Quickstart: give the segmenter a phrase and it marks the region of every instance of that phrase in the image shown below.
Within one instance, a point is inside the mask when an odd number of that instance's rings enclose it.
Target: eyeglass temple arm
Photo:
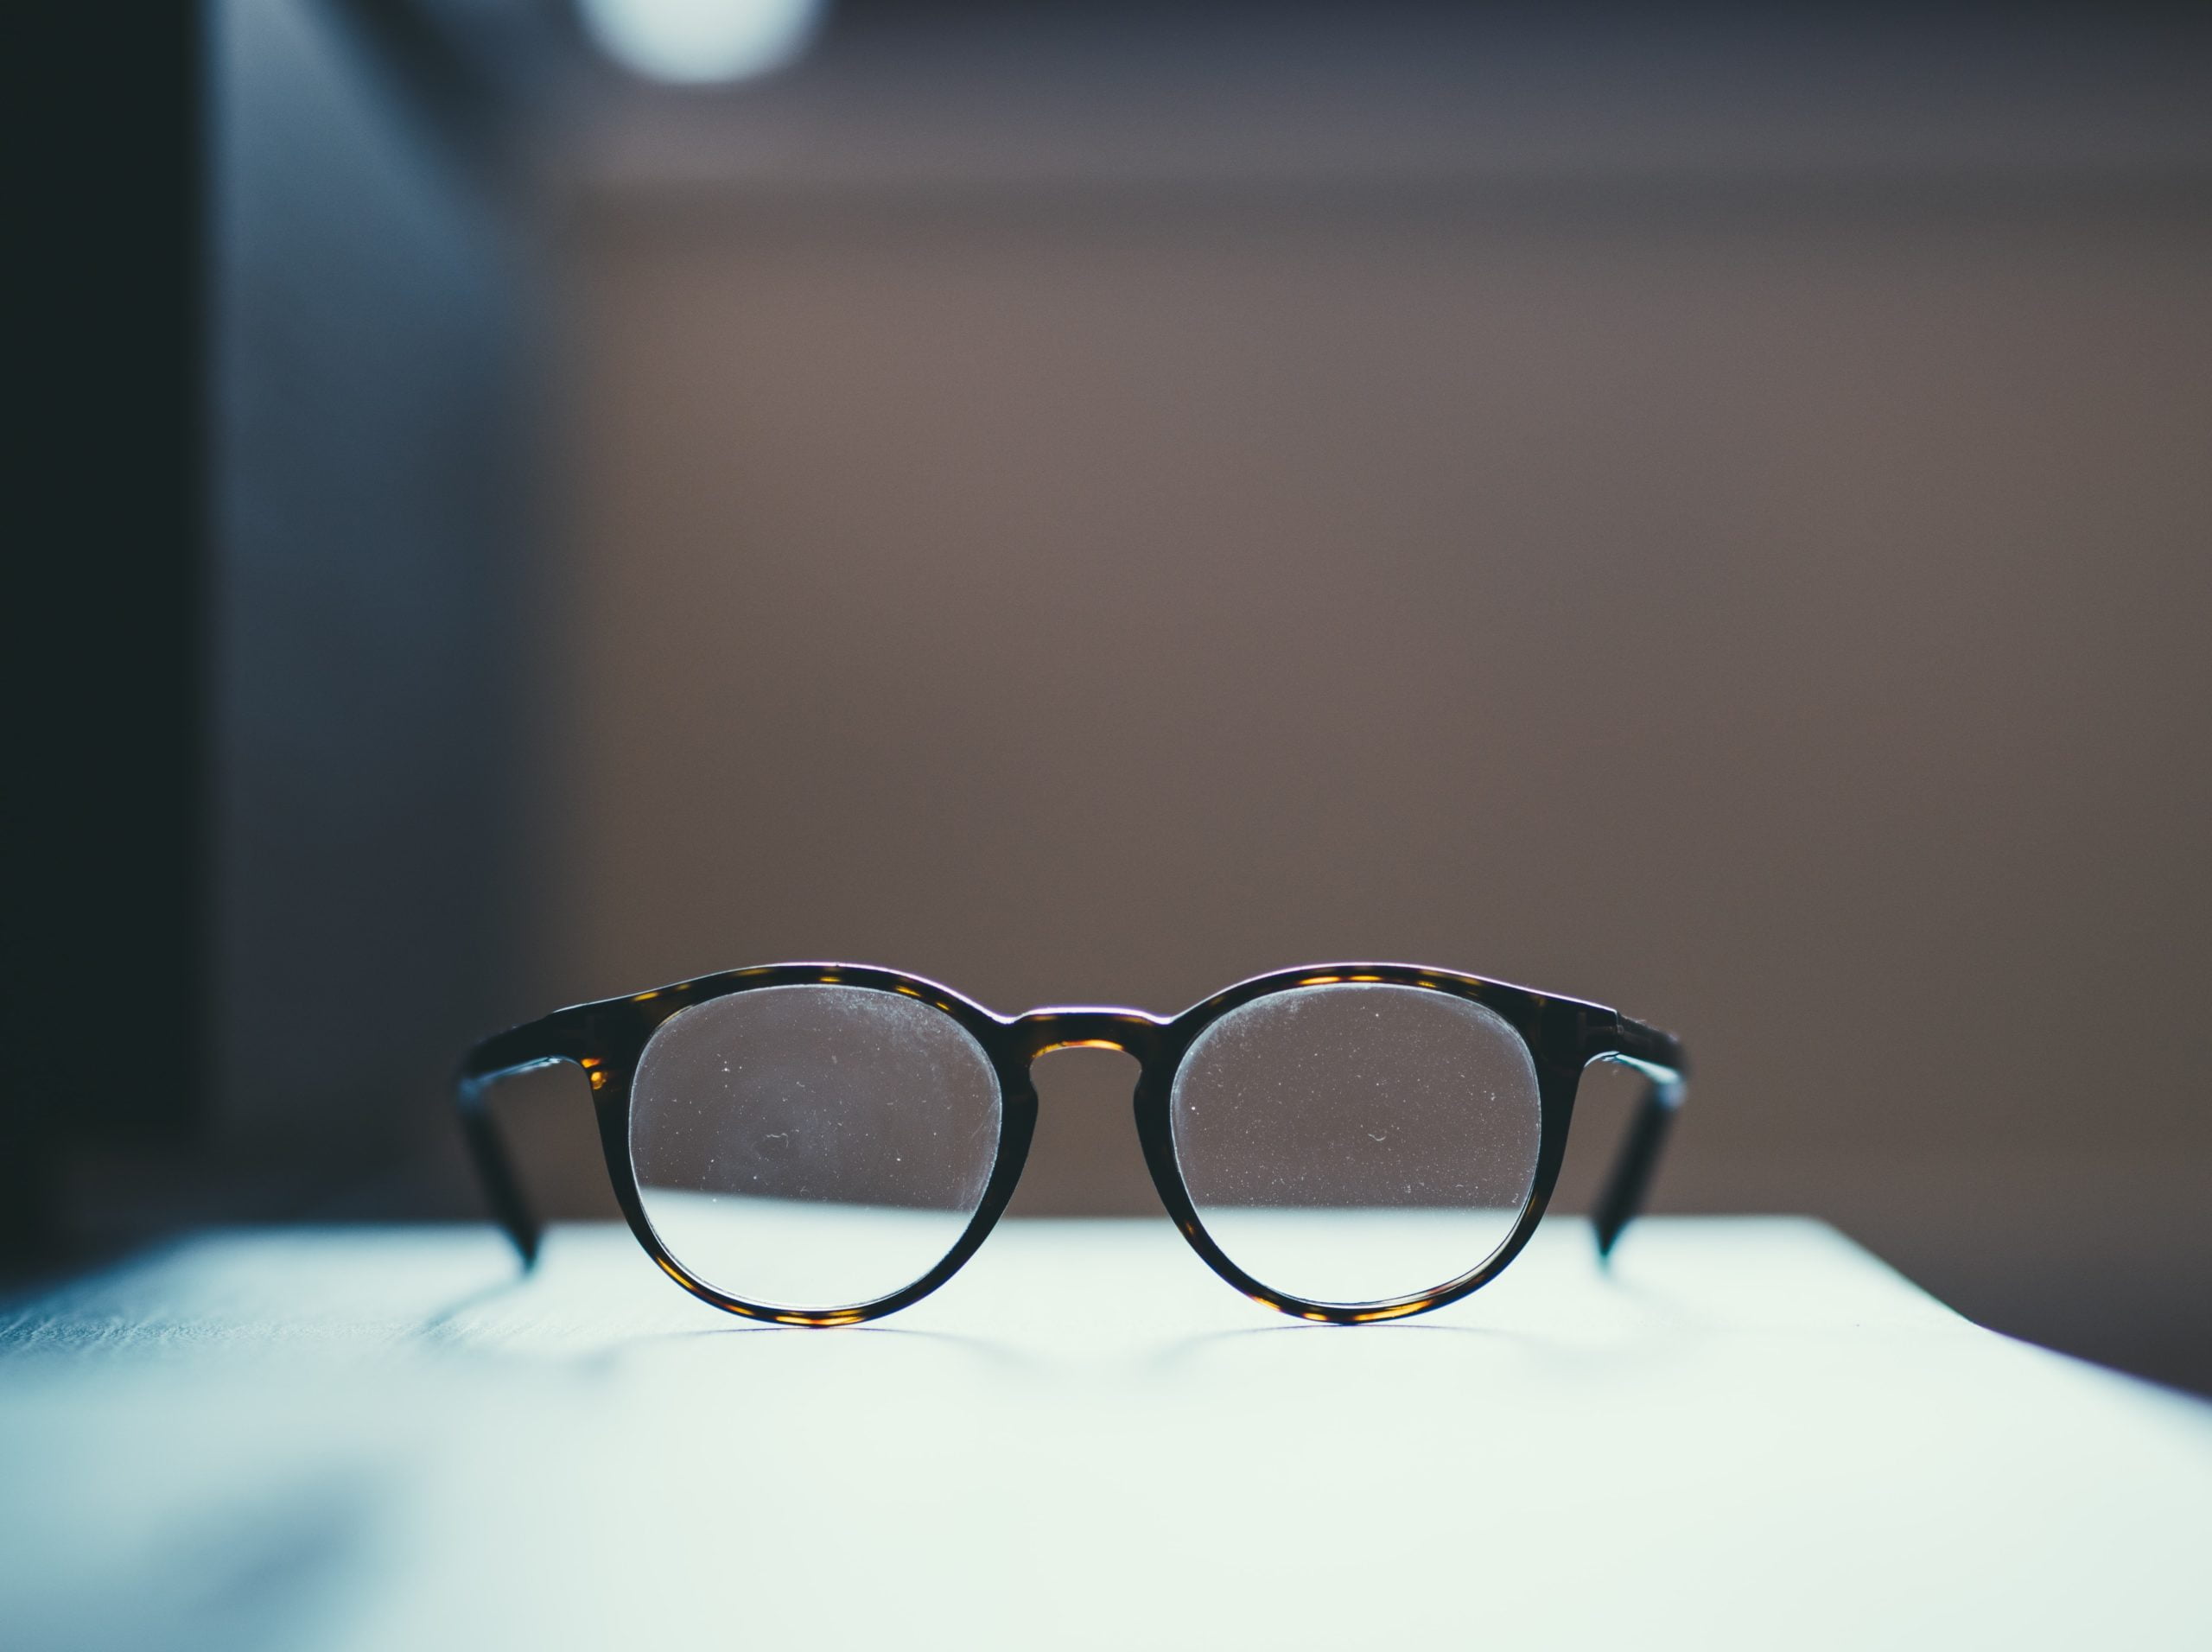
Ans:
[[[536,1261],[543,1229],[524,1191],[509,1148],[488,1104],[488,1093],[499,1079],[518,1072],[575,1060],[573,1055],[548,1047],[557,1042],[552,1029],[543,1022],[520,1026],[478,1044],[464,1058],[456,1078],[455,1102],[474,1168],[491,1214],[512,1241],[526,1270]]]
[[[1619,1047],[1597,1058],[1635,1069],[1648,1080],[1625,1140],[1593,1209],[1592,1220],[1599,1256],[1608,1257],[1620,1235],[1643,1206],[1671,1126],[1687,1093],[1688,1065],[1678,1039],[1624,1016],[1619,1021]]]

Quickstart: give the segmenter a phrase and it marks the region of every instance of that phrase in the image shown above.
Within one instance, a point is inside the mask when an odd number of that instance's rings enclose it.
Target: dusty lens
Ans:
[[[1357,1306],[1427,1293],[1477,1269],[1503,1244],[1533,1194],[1541,1114],[1536,1076],[1524,1040],[1494,1011],[1446,992],[1387,983],[1344,983],[1284,989],[1233,1009],[1203,1032],[1185,1057],[1172,1087],[1171,1117],[1177,1163],[1205,1227],[1230,1260],[1268,1289],[1316,1303]]]
[[[987,1054],[967,1031],[941,1010],[898,993],[842,985],[811,984],[751,989],[691,1007],[664,1023],[647,1045],[633,1083],[631,1145],[644,1210],[667,1250],[693,1275],[729,1294],[766,1305],[818,1311],[862,1304],[893,1293],[925,1276],[951,1249],[978,1209],[998,1151],[1000,1091]]]

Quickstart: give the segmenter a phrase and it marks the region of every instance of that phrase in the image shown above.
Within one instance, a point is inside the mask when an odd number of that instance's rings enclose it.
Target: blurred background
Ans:
[[[1089,1000],[1173,1011],[1246,974],[1340,956],[1427,961],[1615,1004],[1685,1037],[1699,1079],[1656,1195],[1660,1210],[1817,1213],[1983,1323],[2171,1382],[2212,1392],[2212,28],[2158,10],[954,3],[954,0],[207,0],[144,16],[47,16],[12,60],[20,300],[8,325],[20,434],[12,488],[5,1113],[0,1223],[18,1274],[211,1219],[475,1219],[445,1083],[467,1042],[556,1005],[749,963],[835,956],[923,972],[1003,1010]],[[1156,1214],[1110,1052],[1052,1058],[1020,1214]],[[518,1080],[505,1102],[556,1214],[612,1214],[580,1082]],[[1587,1198],[1618,1106],[1583,1121],[1567,1202]]]

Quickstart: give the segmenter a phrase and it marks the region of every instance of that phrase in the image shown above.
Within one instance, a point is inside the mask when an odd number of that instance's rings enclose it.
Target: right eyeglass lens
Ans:
[[[861,1305],[896,1293],[925,1276],[957,1243],[979,1209],[999,1152],[1001,1093],[988,1055],[965,1028],[937,1007],[893,992],[838,984],[803,984],[747,989],[687,1008],[664,1023],[648,1041],[632,1084],[630,1141],[640,1202],[666,1250],[695,1277],[731,1295],[765,1306],[819,1312]]]
[[[1177,1163],[1204,1227],[1234,1263],[1268,1289],[1318,1304],[1355,1306],[1418,1296],[1447,1285],[1485,1262],[1506,1239],[1534,1194],[1541,1111],[1536,1075],[1526,1045],[1511,1026],[1488,1007],[1443,991],[1386,983],[1346,983],[1288,988],[1243,1004],[1205,1029],[1185,1055],[1173,1080],[1169,1112]]]

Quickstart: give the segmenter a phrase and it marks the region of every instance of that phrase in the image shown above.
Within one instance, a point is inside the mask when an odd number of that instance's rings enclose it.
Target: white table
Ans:
[[[1013,1222],[936,1298],[876,1327],[823,1332],[760,1328],[706,1310],[666,1282],[619,1229],[559,1229],[526,1280],[488,1229],[353,1229],[209,1233],[15,1310],[0,1326],[0,1647],[2212,1647],[2212,1408],[1999,1337],[1961,1320],[1829,1229],[1802,1220],[1649,1220],[1601,1272],[1580,1223],[1557,1221],[1497,1285],[1426,1319],[1341,1331],[1272,1317],[1219,1285],[1163,1222]]]

